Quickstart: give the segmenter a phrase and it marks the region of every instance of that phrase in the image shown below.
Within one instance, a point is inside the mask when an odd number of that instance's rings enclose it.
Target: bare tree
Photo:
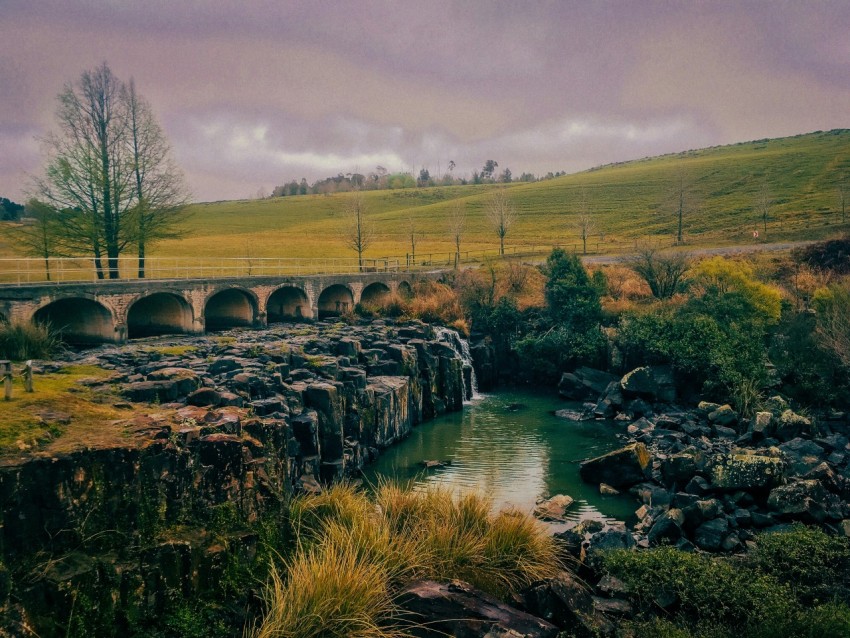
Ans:
[[[671,183],[668,199],[668,209],[673,209],[677,224],[677,232],[676,230],[677,243],[682,243],[684,235],[684,217],[690,213],[695,212],[698,208],[698,203],[693,191],[692,182],[684,166],[679,165],[676,170]]]
[[[466,222],[466,211],[463,203],[456,200],[451,208],[448,220],[448,228],[453,242],[455,246],[455,268],[457,268],[460,261],[460,252],[461,241],[465,230]]]
[[[58,97],[57,129],[43,141],[47,158],[44,176],[35,180],[33,193],[43,202],[66,215],[66,230],[63,241],[71,251],[92,253],[98,277],[118,278],[118,257],[129,244],[139,244],[140,276],[144,275],[144,251],[149,242],[168,236],[177,218],[175,214],[188,200],[182,177],[171,159],[168,144],[147,103],[136,92],[132,80],[128,87],[104,63],[92,71],[84,71],[77,83],[69,83]],[[102,262],[104,255],[107,262],[105,272]]]
[[[416,261],[416,252],[417,232],[414,214],[411,212],[408,217],[407,232],[409,238],[411,249],[411,264],[415,265]]]
[[[343,239],[348,247],[357,252],[359,269],[363,271],[363,254],[373,242],[375,237],[374,226],[366,217],[364,201],[361,192],[354,192],[352,196],[348,198],[344,212],[346,220]]]
[[[41,200],[58,210],[74,210],[78,212],[77,218],[69,228],[69,240],[89,241],[99,278],[104,276],[101,259],[105,251],[109,278],[118,278],[118,259],[121,252],[134,236],[127,230],[126,217],[133,204],[132,173],[127,153],[128,127],[123,84],[104,63],[94,70],[83,72],[76,84],[68,84],[59,96],[59,107],[56,114],[59,129],[45,139],[48,160],[45,177],[36,182],[36,192]]]
[[[767,224],[773,202],[773,197],[766,182],[763,182],[755,198],[754,208],[763,222],[763,231],[767,234]]]
[[[513,204],[508,197],[505,188],[498,188],[493,191],[487,204],[485,210],[486,217],[491,226],[496,232],[499,238],[500,244],[500,255],[504,256],[504,241],[510,229],[514,224],[516,220],[516,210]]]
[[[587,239],[597,231],[596,224],[590,212],[590,207],[589,198],[586,189],[582,188],[580,192],[578,215],[576,222],[576,228],[583,243],[583,254],[587,255]]]
[[[64,225],[61,213],[48,205],[35,199],[30,199],[26,205],[26,216],[31,222],[15,230],[13,235],[16,242],[26,253],[43,259],[47,281],[51,281],[50,262],[50,257],[60,256],[62,252],[62,238],[64,234]]]
[[[842,224],[846,222],[846,203],[847,205],[848,192],[846,176],[843,175],[839,182],[837,190],[837,202],[841,212],[841,220]]]
[[[129,122],[129,140],[131,152],[136,202],[132,210],[136,242],[138,247],[138,276],[144,279],[146,248],[154,241],[181,236],[177,225],[186,218],[186,206],[189,202],[189,196],[182,173],[172,158],[169,144],[151,109],[149,103],[136,92],[134,81],[132,77],[124,94]]]
[[[671,297],[676,293],[680,291],[684,282],[684,276],[690,265],[690,259],[688,255],[683,253],[658,253],[655,249],[644,248],[634,257],[628,265],[647,282],[652,293],[657,299],[665,299]]]

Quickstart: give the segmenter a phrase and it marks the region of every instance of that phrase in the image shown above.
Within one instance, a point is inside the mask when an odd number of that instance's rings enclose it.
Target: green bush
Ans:
[[[29,359],[43,359],[51,357],[55,352],[61,348],[61,342],[59,337],[49,325],[30,323],[12,323],[0,322],[0,359],[8,359],[16,361],[21,361]]]
[[[565,329],[584,333],[600,324],[602,316],[599,287],[602,283],[597,280],[594,284],[578,257],[567,253],[561,249],[554,249],[547,259],[544,271],[548,278],[545,287],[545,295],[548,311],[553,324]]]
[[[829,601],[838,596],[845,601],[850,601],[850,543],[846,538],[828,535],[820,529],[797,524],[791,531],[763,534],[758,537],[754,560],[759,570],[774,577],[791,588],[797,598],[806,604],[815,604]]]
[[[541,334],[530,334],[516,343],[515,348],[518,355],[521,373],[527,378],[549,384],[556,384],[563,371],[582,365],[604,366],[606,346],[606,340],[599,328],[592,328],[584,332],[575,332],[560,326]]]
[[[638,614],[633,622],[626,623],[630,635],[646,638],[772,638],[776,637],[845,638],[850,635],[850,591],[847,586],[850,575],[850,544],[846,538],[830,536],[818,529],[797,525],[790,531],[764,534],[758,538],[756,551],[747,558],[727,558],[684,552],[667,547],[646,551],[617,550],[606,553],[603,558],[605,569],[625,582],[633,597]],[[676,601],[661,612],[656,603],[662,596]]]
[[[676,595],[678,614],[692,625],[703,623],[708,625],[754,629],[761,626],[769,626],[776,630],[775,636],[790,635],[784,632],[793,619],[792,608],[787,604],[793,597],[789,588],[771,576],[737,566],[728,561],[666,547],[649,551],[632,552],[623,550],[610,552],[604,556],[604,565],[610,573],[626,582],[637,599],[640,609],[651,609],[661,593]]]
[[[734,291],[722,294],[708,293],[700,299],[692,299],[678,307],[660,306],[641,313],[628,313],[621,318],[616,339],[617,344],[623,356],[623,365],[626,369],[649,364],[672,364],[681,384],[717,400],[737,402],[739,408],[754,407],[754,398],[766,380],[766,351],[765,328],[755,308],[748,304],[746,298]]]

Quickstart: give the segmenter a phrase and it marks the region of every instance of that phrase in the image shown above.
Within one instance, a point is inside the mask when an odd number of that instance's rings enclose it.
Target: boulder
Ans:
[[[666,544],[675,544],[682,536],[682,525],[685,519],[684,513],[680,509],[672,508],[666,512],[653,524],[648,533],[648,538],[650,546],[656,546]]]
[[[670,485],[674,483],[685,484],[695,476],[698,470],[695,455],[691,452],[684,452],[677,454],[673,454],[663,461],[661,468],[662,474],[667,484]]]
[[[768,505],[771,510],[784,517],[795,518],[811,522],[819,522],[824,520],[825,516],[823,505],[826,499],[826,492],[818,480],[812,479],[800,480],[776,488],[771,491],[768,498]]]
[[[721,490],[744,490],[765,489],[778,485],[784,480],[785,463],[779,458],[753,454],[736,453],[738,454],[719,455],[715,457],[711,472],[711,484],[713,488]]]
[[[636,542],[632,534],[628,531],[624,529],[609,529],[595,533],[591,537],[585,551],[585,561],[591,568],[595,569],[601,566],[601,555],[608,551],[619,549],[631,549],[636,546]]]
[[[596,611],[593,598],[587,587],[572,574],[565,571],[552,578],[530,586],[523,594],[524,605],[530,612],[563,629],[573,629],[580,625],[588,635],[609,635],[611,631],[611,623]]]
[[[597,398],[606,390],[609,384],[617,380],[615,376],[606,372],[587,367],[582,367],[572,372],[563,373],[558,386],[559,395],[564,399],[580,401]]]
[[[720,550],[729,533],[729,526],[727,521],[724,517],[719,517],[708,521],[697,527],[694,532],[693,539],[694,543],[701,549],[708,551],[715,551]]]
[[[614,381],[607,388],[602,397],[598,401],[593,413],[596,418],[609,419],[614,417],[623,403],[623,397],[618,382]]]
[[[788,441],[797,437],[814,434],[813,425],[811,420],[801,415],[796,414],[791,409],[785,409],[776,420],[775,436],[781,440]]]
[[[625,397],[640,397],[655,401],[672,402],[676,397],[676,386],[671,366],[644,366],[627,373],[620,381],[620,386]]]
[[[214,389],[204,387],[194,391],[187,396],[187,403],[192,406],[210,406],[214,407],[219,405],[222,400],[221,394]]]
[[[558,634],[558,628],[546,621],[509,606],[461,581],[454,580],[448,583],[440,583],[426,580],[414,582],[402,590],[396,602],[406,612],[405,617],[415,622],[416,626],[409,629],[411,635],[420,638],[433,638],[451,636],[458,638],[481,638],[496,636],[534,638],[555,638]]]
[[[738,421],[738,414],[734,411],[730,405],[726,404],[718,407],[707,415],[708,420],[714,425],[724,427],[737,425]]]
[[[767,411],[760,411],[755,414],[752,419],[750,425],[750,431],[755,434],[759,434],[764,436],[768,436],[772,433],[771,428],[773,421],[773,415]]]
[[[633,443],[625,447],[602,456],[580,462],[580,476],[585,482],[595,484],[605,483],[616,488],[631,486],[644,480],[645,476],[644,472],[649,463],[649,454],[645,445],[641,443]]]
[[[543,500],[537,504],[533,512],[534,516],[544,521],[557,522],[565,522],[566,512],[574,503],[574,499],[567,495],[559,494],[547,499]]]

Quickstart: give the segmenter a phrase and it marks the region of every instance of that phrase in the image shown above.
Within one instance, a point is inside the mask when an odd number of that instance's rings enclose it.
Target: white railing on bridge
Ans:
[[[280,276],[285,277],[311,275],[338,275],[373,272],[404,272],[412,269],[403,258],[374,258],[359,260],[355,258],[224,258],[152,257],[145,260],[144,278],[152,280],[175,279],[208,279]],[[52,258],[48,260],[33,258],[0,258],[0,285],[24,285],[38,283],[74,283],[139,279],[137,258],[121,258],[117,261],[116,276],[111,277],[107,261],[102,259],[100,273],[91,258]]]
[[[556,246],[572,252],[579,252],[582,246],[575,244],[523,245],[506,247],[506,255],[500,255],[497,249],[462,251],[459,256],[452,252],[417,253],[415,260],[411,255],[373,258],[283,258],[249,257],[215,258],[209,257],[146,257],[144,278],[150,280],[177,279],[209,279],[280,276],[342,275],[375,272],[417,272],[477,264],[502,257],[508,259],[520,258],[541,259]],[[11,258],[0,258],[0,286],[19,286],[44,283],[57,284],[84,283],[96,283],[100,281],[126,281],[139,279],[137,258],[128,256],[117,259],[117,276],[110,277],[107,260],[102,258],[100,274],[91,257]],[[588,254],[598,253],[600,247],[597,243],[593,249],[588,243]]]

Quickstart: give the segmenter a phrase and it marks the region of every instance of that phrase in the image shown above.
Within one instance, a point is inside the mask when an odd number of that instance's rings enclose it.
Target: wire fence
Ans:
[[[138,259],[134,257],[121,257],[111,263],[102,258],[99,269],[93,257],[0,258],[0,286],[22,286],[34,284],[46,284],[97,283],[106,281],[214,279],[264,277],[287,277],[376,273],[411,273],[472,266],[492,259],[542,259],[554,248],[558,247],[577,254],[596,254],[616,252],[630,246],[618,246],[611,243],[588,242],[586,247],[581,242],[568,244],[515,245],[506,247],[503,255],[498,249],[464,250],[460,252],[432,252],[373,258],[278,258],[256,257],[149,257],[145,259],[144,277],[140,276]]]

